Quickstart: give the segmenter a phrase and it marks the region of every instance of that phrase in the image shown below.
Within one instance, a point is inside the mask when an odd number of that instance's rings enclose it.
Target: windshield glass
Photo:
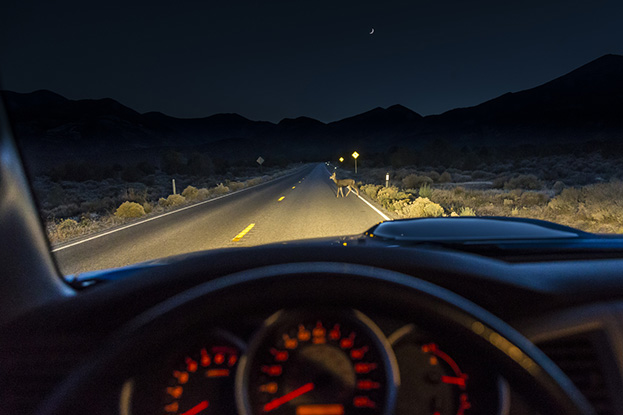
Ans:
[[[79,2],[16,2],[3,6],[1,64],[3,99],[30,177],[53,252],[64,275],[117,267],[182,253],[361,233],[382,220],[421,217],[498,216],[542,219],[596,233],[623,233],[623,116],[622,4],[614,1],[441,2],[192,2],[150,2],[140,6],[114,1],[98,4]]]

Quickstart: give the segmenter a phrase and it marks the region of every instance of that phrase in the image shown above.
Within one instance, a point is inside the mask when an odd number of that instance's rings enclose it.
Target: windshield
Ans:
[[[123,266],[187,252],[362,233],[382,220],[421,217],[497,216],[541,219],[595,233],[623,233],[623,116],[622,5],[617,1],[410,2],[150,2],[138,7],[115,1],[95,5],[77,2],[16,2],[3,6],[1,64],[3,97],[12,127],[26,164],[48,237],[63,275]]]

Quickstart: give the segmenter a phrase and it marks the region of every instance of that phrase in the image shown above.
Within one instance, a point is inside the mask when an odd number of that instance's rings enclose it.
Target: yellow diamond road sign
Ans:
[[[341,156],[339,159],[340,162],[343,162],[344,160],[343,156],[342,158]]]
[[[352,154],[352,157],[356,159],[357,159],[359,155],[356,151]]]

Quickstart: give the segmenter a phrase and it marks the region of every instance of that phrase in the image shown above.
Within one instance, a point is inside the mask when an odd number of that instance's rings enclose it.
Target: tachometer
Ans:
[[[158,360],[159,364],[151,367],[139,380],[139,385],[133,400],[133,415],[151,414],[174,415],[236,415],[234,388],[234,380],[241,354],[244,352],[244,344],[238,339],[227,332],[216,330],[194,341],[169,356]]]
[[[354,310],[349,312],[322,313],[294,312],[279,312],[268,319],[265,326],[252,342],[247,357],[242,360],[239,369],[237,385],[237,399],[240,412],[246,415],[332,415],[355,414],[367,415],[388,414],[393,405],[399,377],[395,358],[383,334],[373,322],[359,312]]]

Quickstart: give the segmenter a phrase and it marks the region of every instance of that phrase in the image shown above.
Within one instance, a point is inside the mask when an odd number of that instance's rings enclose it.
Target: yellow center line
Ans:
[[[286,196],[281,196],[278,200],[279,202],[283,200],[285,197]]]
[[[296,186],[293,186],[292,189],[295,189]]]
[[[252,223],[248,226],[241,232],[232,239],[232,242],[237,242],[241,240],[255,225],[256,224]]]

